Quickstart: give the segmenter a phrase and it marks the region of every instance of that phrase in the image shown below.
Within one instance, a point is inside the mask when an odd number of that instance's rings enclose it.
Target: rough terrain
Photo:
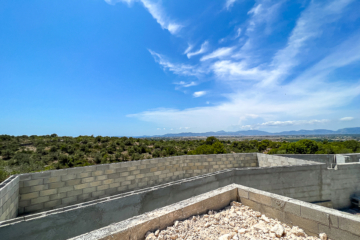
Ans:
[[[150,232],[146,233],[146,240],[174,240],[178,239],[189,240],[198,240],[202,239],[211,240],[228,240],[232,239],[237,240],[249,240],[272,239],[286,239],[299,240],[304,239],[319,240],[326,240],[328,239],[325,233],[321,233],[318,237],[309,236],[301,229],[296,226],[291,227],[275,219],[269,218],[259,212],[254,211],[247,206],[237,202],[232,202],[230,206],[219,212],[214,211],[210,211],[206,214],[198,216],[194,216],[184,221],[176,221],[174,225],[160,231]]]

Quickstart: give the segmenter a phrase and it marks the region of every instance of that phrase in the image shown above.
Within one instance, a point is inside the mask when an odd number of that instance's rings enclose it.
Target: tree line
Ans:
[[[242,153],[259,152],[265,152],[271,154],[327,154],[360,152],[360,143],[354,140],[338,142],[320,141],[316,141],[305,139],[294,142],[279,142],[267,140],[246,140],[240,141],[220,140],[214,137],[209,137],[205,140],[183,140],[161,139],[143,139],[128,137],[85,136],[73,137],[59,136],[53,134],[41,136],[34,135],[30,136],[20,136],[0,135],[0,182],[7,178],[11,174],[23,173],[90,165],[164,157],[185,155],[204,154]]]

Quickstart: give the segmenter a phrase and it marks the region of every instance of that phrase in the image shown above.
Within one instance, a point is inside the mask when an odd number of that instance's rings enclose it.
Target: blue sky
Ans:
[[[75,0],[49,1],[41,0],[25,1],[0,1],[0,134],[22,135],[27,134],[89,135],[134,136],[184,132],[229,131],[256,129],[272,132],[290,130],[326,128],[335,130],[340,128],[360,126],[360,13],[360,2],[355,0],[335,0],[317,1],[295,0],[258,1],[240,0],[157,1],[153,0]]]

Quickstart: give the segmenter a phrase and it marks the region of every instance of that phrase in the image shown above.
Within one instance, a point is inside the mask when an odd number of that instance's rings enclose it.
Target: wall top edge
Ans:
[[[1,191],[6,187],[13,183],[14,182],[18,180],[19,176],[17,175],[13,175],[11,176],[4,181],[5,182],[0,183],[0,191]]]
[[[248,156],[256,156],[257,153],[232,153],[228,154],[215,154],[193,155],[187,155],[175,156],[160,158],[156,158],[140,160],[132,161],[121,162],[106,164],[100,164],[87,166],[70,168],[52,170],[37,172],[29,173],[17,174],[12,176],[21,176],[23,177],[32,175],[37,174],[47,174],[52,172],[71,171],[71,169],[78,169],[82,168],[86,169],[100,167],[107,167],[111,168],[117,166],[124,165],[124,167],[130,167],[153,162],[171,160],[179,160],[183,158],[187,159],[206,158],[206,157],[219,158],[231,156],[237,156],[241,155]]]

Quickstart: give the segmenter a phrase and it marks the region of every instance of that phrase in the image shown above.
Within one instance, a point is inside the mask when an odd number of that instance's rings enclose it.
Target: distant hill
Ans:
[[[251,130],[231,132],[221,131],[214,132],[196,133],[188,132],[173,134],[169,133],[169,134],[149,136],[139,136],[142,137],[196,137],[219,136],[274,136],[297,135],[318,135],[341,134],[360,134],[360,127],[354,128],[348,128],[340,129],[336,131],[324,129],[306,130],[290,131],[286,131],[274,133],[266,132],[267,131]]]

